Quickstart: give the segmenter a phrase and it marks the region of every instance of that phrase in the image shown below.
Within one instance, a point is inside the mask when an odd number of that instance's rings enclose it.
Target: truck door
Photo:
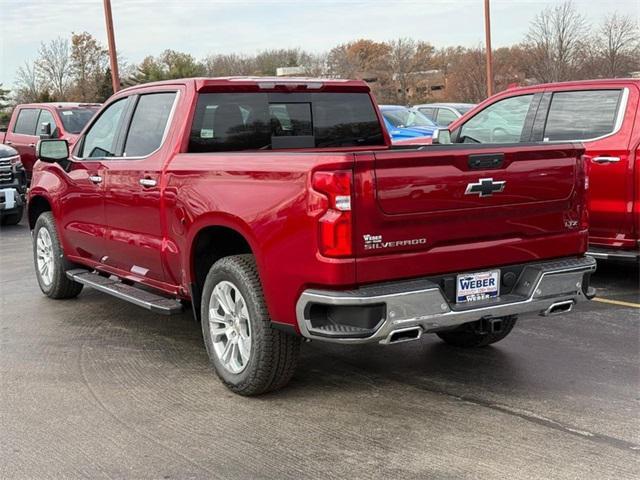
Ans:
[[[68,244],[73,250],[68,254],[88,259],[97,263],[101,263],[106,254],[104,204],[105,165],[113,154],[127,106],[128,99],[122,99],[114,102],[104,109],[88,130],[74,150],[67,173],[68,177],[64,189],[60,194],[60,205],[63,222],[60,226]]]
[[[167,142],[163,142],[168,132],[168,126],[177,96],[177,90],[159,91],[155,88],[153,92],[132,96],[132,107],[125,126],[126,135],[121,139],[118,156],[107,163],[106,174],[105,212],[108,227],[107,236],[107,258],[105,263],[142,281],[163,282],[165,278],[163,263],[163,219],[161,215],[161,175],[164,161],[169,154]]]
[[[33,166],[36,160],[35,155],[35,148],[39,138],[37,135],[38,119],[40,115],[40,108],[19,108],[15,115],[15,122],[10,127],[7,133],[5,143],[18,151],[26,171],[28,180],[30,180]]]

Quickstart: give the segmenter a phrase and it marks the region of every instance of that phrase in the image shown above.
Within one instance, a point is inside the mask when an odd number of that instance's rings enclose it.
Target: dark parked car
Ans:
[[[26,175],[18,153],[14,148],[0,144],[0,222],[4,225],[14,225],[20,222],[23,214],[23,210],[25,202],[26,186]]]

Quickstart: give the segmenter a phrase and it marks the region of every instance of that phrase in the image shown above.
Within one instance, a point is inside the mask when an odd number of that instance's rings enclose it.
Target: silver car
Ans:
[[[426,116],[440,127],[446,127],[458,118],[460,117],[473,108],[476,104],[460,103],[431,103],[416,105],[413,108],[419,111]]]

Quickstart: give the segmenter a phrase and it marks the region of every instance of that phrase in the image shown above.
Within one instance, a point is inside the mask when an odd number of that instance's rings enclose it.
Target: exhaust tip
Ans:
[[[573,308],[574,302],[572,299],[567,301],[559,302],[555,303],[550,306],[544,311],[542,313],[543,316],[550,316],[557,315],[570,312]]]
[[[392,344],[406,342],[420,339],[422,335],[422,327],[411,327],[409,328],[396,330],[391,332],[388,336],[383,343],[388,344]]]

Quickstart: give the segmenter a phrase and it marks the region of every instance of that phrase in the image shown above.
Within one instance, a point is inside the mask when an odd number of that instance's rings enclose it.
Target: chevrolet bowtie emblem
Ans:
[[[493,178],[484,178],[475,183],[468,183],[465,193],[467,195],[477,194],[481,197],[485,197],[490,196],[494,193],[502,192],[504,189],[507,181],[494,181]]]

